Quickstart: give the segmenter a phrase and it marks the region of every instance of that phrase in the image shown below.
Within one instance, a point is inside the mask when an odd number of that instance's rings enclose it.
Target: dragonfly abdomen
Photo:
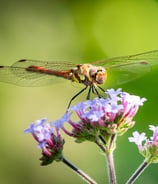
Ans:
[[[40,73],[43,74],[41,73],[46,74],[56,76],[64,78],[71,80],[72,78],[72,74],[71,70],[63,71],[58,71],[50,69],[44,68],[46,67],[34,66],[30,66],[25,69],[28,71]]]

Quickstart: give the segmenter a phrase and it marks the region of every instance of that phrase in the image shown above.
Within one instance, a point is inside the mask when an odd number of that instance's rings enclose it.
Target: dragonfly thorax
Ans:
[[[82,65],[77,65],[77,68],[75,68],[72,70],[73,80],[79,82],[79,83],[83,83],[87,86],[92,85],[99,85],[104,83],[107,77],[107,75],[106,71],[103,67],[91,65],[92,64],[84,64]]]

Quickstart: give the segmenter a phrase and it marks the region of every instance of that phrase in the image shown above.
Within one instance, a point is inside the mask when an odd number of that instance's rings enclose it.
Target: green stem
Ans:
[[[101,140],[101,136],[98,137],[100,138],[102,143],[105,143],[103,147],[103,145],[98,142],[100,141],[96,141],[96,143],[105,154],[106,156],[107,161],[107,165],[109,176],[109,180],[110,184],[115,184],[117,183],[116,179],[115,168],[113,156],[113,153],[115,148],[116,138],[117,138],[116,134],[112,134],[109,138],[108,144],[104,142],[102,138]]]
[[[105,153],[106,151],[105,147],[97,141],[95,141],[95,142],[100,149]]]
[[[85,173],[81,170],[79,169],[67,160],[63,157],[62,160],[64,164],[65,164],[70,168],[76,173],[77,173],[77,175],[81,177],[83,179],[89,184],[98,184],[96,182]]]
[[[135,182],[136,180],[145,169],[149,166],[150,162],[146,162],[146,159],[138,168],[129,179],[126,183],[127,184],[131,184]]]
[[[114,164],[113,155],[113,151],[109,152],[106,152],[106,156],[107,162],[108,165],[106,166],[108,167],[109,179],[110,184],[116,184],[117,183],[116,180],[115,168]]]

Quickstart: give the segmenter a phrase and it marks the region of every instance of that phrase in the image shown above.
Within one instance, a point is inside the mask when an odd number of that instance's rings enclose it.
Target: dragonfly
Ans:
[[[72,97],[68,105],[68,109],[69,108],[73,100],[88,88],[88,93],[86,99],[90,99],[91,92],[95,94],[99,97],[101,97],[101,91],[105,92],[105,89],[100,86],[104,84],[110,85],[116,85],[124,83],[140,77],[150,71],[152,66],[158,64],[158,50],[150,51],[138,54],[118,57],[110,58],[97,61],[93,62],[89,64],[77,64],[66,62],[54,62],[35,60],[27,59],[23,59],[16,62],[10,66],[0,66],[0,82],[11,83],[20,86],[42,86],[51,84],[58,81],[57,79],[66,79],[75,82],[83,84],[85,86],[79,92]]]

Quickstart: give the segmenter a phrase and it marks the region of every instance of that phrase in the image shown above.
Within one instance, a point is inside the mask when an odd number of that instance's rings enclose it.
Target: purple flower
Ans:
[[[53,132],[53,130],[50,126],[49,124],[44,124],[47,119],[45,118],[44,118],[40,120],[36,120],[36,124],[32,123],[31,122],[30,127],[25,130],[24,133],[31,133],[36,140],[37,142],[42,143],[40,142],[45,142],[51,139],[51,136]]]
[[[59,127],[54,125],[54,127],[52,127],[50,123],[45,123],[47,119],[45,118],[44,118],[40,120],[36,120],[36,123],[31,123],[29,127],[23,132],[26,133],[31,133],[34,138],[38,143],[38,147],[42,149],[42,154],[43,156],[39,159],[42,161],[41,165],[46,165],[53,162],[55,160],[59,160],[62,154],[62,152],[64,141],[61,137]]]
[[[120,100],[119,94],[120,95],[122,90],[123,89],[119,88],[115,91],[114,89],[108,89],[106,93],[109,97],[109,100],[113,101],[113,103],[118,102],[116,101]]]
[[[66,131],[66,129],[62,127],[65,133],[66,133],[72,136],[76,137],[76,141],[80,142],[86,140],[96,141],[99,135],[100,136],[104,137],[105,135],[114,134],[121,135],[134,125],[136,123],[132,120],[139,108],[139,106],[142,106],[144,101],[146,100],[145,98],[141,98],[137,96],[124,92],[122,92],[120,88],[115,91],[116,90],[112,89],[107,90],[106,95],[107,93],[107,98],[103,99],[104,98],[95,98],[92,100],[88,100],[84,102],[80,102],[76,105],[70,108],[68,112],[70,113],[69,117],[66,121],[72,126],[72,131]],[[77,122],[73,120],[74,114],[77,115],[77,116],[79,120]]]
[[[139,134],[138,132],[134,132],[133,135],[133,137],[130,137],[128,138],[130,142],[134,142],[138,147],[139,152],[145,157],[147,162],[158,163],[158,126],[150,125],[149,124],[149,129],[153,131],[153,136],[148,139],[147,138],[144,133]]]

